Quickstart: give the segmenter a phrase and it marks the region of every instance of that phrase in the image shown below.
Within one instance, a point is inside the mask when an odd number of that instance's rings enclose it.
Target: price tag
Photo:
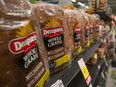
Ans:
[[[69,60],[70,62],[70,55],[66,55],[62,57],[56,60],[55,59],[56,64],[56,68],[57,67],[63,64],[64,63],[68,62]]]
[[[88,70],[84,62],[83,58],[81,58],[78,62],[79,66],[81,70],[85,80],[86,80],[87,85],[89,85],[89,84],[91,81],[92,80]]]
[[[49,70],[47,70],[43,76],[39,81],[34,87],[43,87],[44,85],[45,80],[46,81],[49,76]]]
[[[79,53],[81,53],[82,49],[82,47],[78,47],[80,48],[76,51]]]
[[[62,80],[57,80],[54,84],[49,87],[64,87]]]
[[[92,38],[90,42],[93,43],[94,43],[94,40]]]
[[[88,48],[91,44],[90,41],[88,41],[87,46]]]

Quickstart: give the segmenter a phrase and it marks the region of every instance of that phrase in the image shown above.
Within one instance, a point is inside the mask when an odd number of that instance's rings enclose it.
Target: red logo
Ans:
[[[88,30],[90,30],[90,26],[86,26],[86,30],[90,31]]]
[[[93,28],[93,26],[90,26],[90,28]]]
[[[99,25],[96,25],[96,28],[99,28]]]
[[[76,27],[74,30],[75,33],[80,33],[81,31],[81,27]]]
[[[102,2],[100,2],[100,7],[103,7],[105,4]]]
[[[53,28],[46,28],[41,30],[41,34],[42,36],[52,38],[50,37],[59,36],[62,32],[63,34],[64,30],[63,27],[57,27]]]
[[[22,52],[26,53],[32,48],[36,46],[37,38],[37,34],[36,33],[32,33],[28,35],[28,36],[14,39],[9,42],[9,48],[10,52],[14,53],[12,54],[17,54]]]

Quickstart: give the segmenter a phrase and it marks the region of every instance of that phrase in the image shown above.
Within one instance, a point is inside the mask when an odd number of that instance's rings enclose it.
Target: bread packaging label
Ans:
[[[48,59],[50,60],[54,59],[58,59],[58,58],[63,56],[65,54],[64,50],[64,46],[62,45],[64,45],[64,41],[62,40],[64,40],[64,36],[63,31],[64,33],[64,28],[61,26],[57,27],[49,28],[44,28],[41,30],[41,34],[43,37],[44,43],[47,51]]]
[[[94,43],[95,39],[95,31],[94,24],[92,22],[90,25],[90,42],[93,43]]]
[[[74,30],[74,47],[79,54],[82,50],[82,48],[81,43],[82,45],[81,41],[82,37],[81,39],[81,34],[82,30],[81,32],[82,29],[81,24],[78,20],[78,22],[75,27]]]
[[[85,39],[86,45],[86,47],[90,46],[90,27],[91,26],[87,25],[85,27],[85,37],[86,41]]]
[[[69,43],[69,47],[71,48],[72,52],[72,56],[75,55],[76,55],[82,52],[82,48],[83,44],[82,45],[83,41],[83,39],[82,32],[83,34],[82,29],[82,22],[81,21],[82,17],[78,15],[81,15],[77,13],[79,12],[77,10],[65,9],[64,11],[66,19],[67,19],[67,24],[69,32],[69,41],[68,39]]]
[[[96,37],[98,41],[100,39],[99,30],[99,25],[96,25]]]
[[[47,54],[50,64],[50,68],[56,68],[65,63],[69,61],[70,60],[69,56],[66,55],[64,39],[64,28],[61,23],[61,21],[57,20],[54,16],[52,21],[52,19],[51,17],[51,21],[47,22],[45,25],[46,28],[42,28],[40,32],[43,38],[44,43],[46,50]],[[49,26],[53,26],[55,27],[51,27]],[[57,25],[55,26],[54,25]]]
[[[36,5],[35,10],[34,8],[36,14],[38,18],[38,23],[40,24],[40,28],[39,33],[40,33],[43,40],[43,43],[46,50],[45,52],[47,55],[47,56],[49,63],[50,72],[53,73],[58,71],[62,69],[67,65],[70,60],[70,57],[67,52],[67,43],[68,45],[67,41],[68,39],[66,31],[66,25],[65,27],[66,22],[64,17],[64,13],[61,7],[60,7],[56,5],[40,2],[39,4],[34,4]]]

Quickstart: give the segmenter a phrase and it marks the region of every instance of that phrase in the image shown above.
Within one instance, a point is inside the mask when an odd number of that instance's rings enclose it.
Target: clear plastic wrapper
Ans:
[[[59,0],[59,1],[58,5],[64,9],[74,9],[73,3],[69,0]]]
[[[86,64],[91,65],[95,65],[97,62],[98,56],[96,52],[90,57],[90,58],[87,62]]]
[[[106,5],[107,0],[99,0],[99,10],[104,11],[106,11],[107,6]]]
[[[90,15],[85,13],[83,13],[83,25],[85,36],[85,47],[89,47],[91,43],[91,36],[90,38],[91,33],[89,32],[91,32],[90,25],[90,18],[89,20],[90,16],[89,18]]]
[[[74,54],[74,53],[78,54],[82,51],[83,45],[82,44],[83,40],[82,42],[83,39],[82,34],[83,33],[85,32],[82,32],[82,17],[80,13],[79,14],[76,10],[72,10],[66,9],[64,11],[66,19],[67,19],[67,23],[69,31],[69,46],[70,46],[72,50],[72,54]]]
[[[100,38],[100,20],[98,15],[94,14],[94,23],[95,33],[95,37],[96,39],[94,40],[98,41]]]
[[[45,70],[48,68],[46,67],[45,66],[45,62],[43,58],[45,58],[45,56],[43,56],[43,52],[42,48],[41,41],[37,32],[37,27],[35,26],[33,26],[33,22],[28,18],[31,17],[32,11],[32,10],[29,4],[24,0],[1,0],[0,3],[1,6],[0,11],[0,74],[0,87],[38,87],[36,86],[43,87],[44,85],[44,83],[47,79],[49,75],[49,70]]]
[[[96,51],[97,55],[98,53],[98,58],[103,58],[104,56],[107,45],[106,41],[103,41],[100,46]]]
[[[102,36],[104,35],[106,31],[105,26],[105,22],[102,20],[100,20],[100,27],[99,25],[100,33],[100,37],[104,37]]]
[[[99,19],[95,14],[91,14],[90,17],[90,37],[91,43],[95,43],[98,39],[99,41],[99,24],[98,23]]]
[[[66,67],[69,63],[70,59],[70,54],[69,56],[70,50],[70,48],[68,46],[68,38],[66,22],[62,8],[56,5],[40,2],[38,3],[33,5],[35,12],[37,16],[38,22],[40,25],[40,29],[39,33],[40,33],[44,43],[43,43],[46,50],[47,56],[49,63],[51,74],[56,72]]]

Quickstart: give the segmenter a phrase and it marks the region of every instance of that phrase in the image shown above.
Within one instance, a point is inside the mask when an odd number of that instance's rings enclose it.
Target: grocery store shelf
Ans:
[[[83,58],[85,63],[88,61],[91,56],[96,50],[100,45],[101,44],[101,40],[99,40],[99,41],[91,46],[87,49],[86,50],[86,51],[75,57],[74,60],[73,60],[71,65],[67,68],[49,77],[51,78],[49,80],[51,81],[46,84],[47,86],[45,87],[49,87],[59,79],[62,80],[64,87],[67,87],[69,84],[80,71],[80,69],[77,61],[78,61],[82,58]],[[108,38],[106,37],[108,36],[106,33],[103,38],[102,39]],[[101,65],[103,61],[101,61],[100,63]],[[96,74],[95,78],[97,76]],[[77,86],[80,87],[82,86]],[[96,65],[95,67],[97,67]],[[93,68],[94,70],[94,67]]]
[[[92,78],[91,84],[94,85],[99,73],[102,68],[103,62],[104,62],[103,59],[99,59],[96,65],[92,66],[91,65],[88,69]]]
[[[109,66],[108,67],[104,61],[103,63],[97,77],[95,81],[95,85],[94,83],[93,87],[105,87],[106,80],[109,67]],[[107,54],[106,57],[107,62],[109,62],[109,56]],[[109,63],[107,64],[109,65]]]
[[[107,66],[106,67],[105,63],[103,63],[102,66],[101,70],[100,70],[98,75],[95,81],[95,85],[94,83],[93,87],[99,87],[97,86],[104,87],[105,87],[106,76],[105,75],[106,70]]]

